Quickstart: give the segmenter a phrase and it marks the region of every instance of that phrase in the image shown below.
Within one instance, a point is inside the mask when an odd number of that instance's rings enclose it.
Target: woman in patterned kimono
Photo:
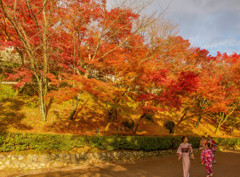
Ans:
[[[189,177],[190,163],[190,155],[193,159],[194,158],[193,155],[193,151],[191,146],[192,145],[188,143],[188,139],[185,135],[182,139],[182,142],[179,146],[177,151],[177,155],[179,156],[178,160],[182,159],[183,171],[183,177]]]
[[[200,142],[200,148],[199,148],[202,152],[205,147],[206,141],[207,143],[205,136],[202,136]]]
[[[205,139],[205,136],[202,136],[200,142],[200,147],[199,148],[201,153],[205,148],[205,144],[207,143],[206,137]],[[200,158],[200,164],[201,162],[201,156]]]
[[[212,176],[213,176],[212,165],[213,159],[213,155],[211,150],[210,147],[211,146],[210,143],[207,143],[205,146],[205,148],[201,154],[202,165],[203,163],[205,166],[206,171],[207,173],[207,177]]]
[[[213,156],[213,164],[217,163],[216,162],[215,157],[215,153],[217,148],[217,144],[209,134],[208,139],[208,141],[206,142],[210,144],[209,149],[211,149]]]

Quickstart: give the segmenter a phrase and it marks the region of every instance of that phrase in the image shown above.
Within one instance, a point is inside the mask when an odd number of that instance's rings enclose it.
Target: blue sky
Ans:
[[[185,39],[189,39],[193,46],[200,47],[209,50],[211,55],[215,55],[217,51],[224,52],[230,54],[234,52],[240,53],[240,0],[153,0],[152,4],[146,8],[144,13],[153,12],[160,12],[166,9],[166,16],[173,24],[177,24],[179,31],[179,35],[183,36]],[[108,0],[108,6],[111,6],[116,0]],[[142,2],[144,0],[136,0],[135,5]],[[122,0],[117,0],[118,4]]]

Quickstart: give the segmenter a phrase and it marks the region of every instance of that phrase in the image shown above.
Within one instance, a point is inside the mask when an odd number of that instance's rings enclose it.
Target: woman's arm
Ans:
[[[180,160],[182,156],[182,152],[181,148],[182,150],[181,144],[180,144],[177,150],[177,154],[179,158],[177,159]]]
[[[189,151],[192,155],[193,154],[193,150],[191,144],[189,144],[188,149],[189,147]]]
[[[192,148],[191,144],[189,144],[189,149],[191,156],[192,159],[194,159],[193,149]]]
[[[211,163],[213,160],[213,155],[211,149],[209,152],[210,158]]]

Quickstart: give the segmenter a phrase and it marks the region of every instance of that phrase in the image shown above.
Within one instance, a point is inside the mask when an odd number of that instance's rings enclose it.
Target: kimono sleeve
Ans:
[[[182,150],[181,144],[180,144],[177,150],[177,154],[178,156],[182,156],[182,152],[181,148]]]
[[[189,144],[189,151],[192,155],[193,151],[191,144]]]
[[[204,156],[205,153],[205,150],[203,150],[201,154],[201,161],[204,161],[205,154]]]
[[[212,163],[213,159],[213,155],[211,149],[209,152],[210,158],[209,159]]]

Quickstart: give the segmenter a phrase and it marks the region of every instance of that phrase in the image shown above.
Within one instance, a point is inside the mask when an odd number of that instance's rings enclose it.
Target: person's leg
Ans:
[[[210,173],[208,164],[205,164],[205,167],[207,175],[211,174]]]
[[[184,177],[188,177],[189,175],[190,163],[189,154],[185,153],[182,155],[182,159],[183,171],[183,175]]]
[[[213,176],[212,164],[210,162],[209,167],[209,172],[210,176]]]

